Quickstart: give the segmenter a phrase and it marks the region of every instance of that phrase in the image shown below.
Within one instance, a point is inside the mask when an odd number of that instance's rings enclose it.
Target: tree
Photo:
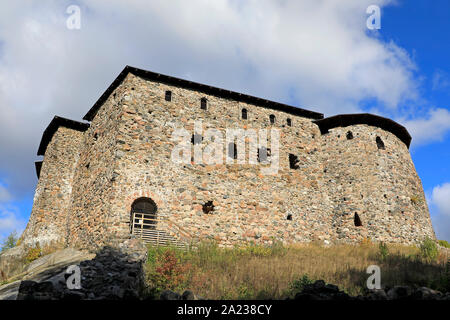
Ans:
[[[18,240],[17,232],[14,229],[4,241],[2,244],[0,252],[2,252],[8,249],[15,247]]]

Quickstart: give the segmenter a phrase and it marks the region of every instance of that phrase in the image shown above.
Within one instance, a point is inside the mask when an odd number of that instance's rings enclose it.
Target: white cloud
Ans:
[[[435,186],[431,192],[427,194],[427,200],[430,207],[431,217],[436,234],[439,239],[450,241],[450,183],[445,183],[441,185]]]
[[[7,188],[0,184],[0,204],[4,202],[10,201],[13,198],[7,189]]]
[[[21,1],[3,1],[0,5],[0,157],[1,175],[7,174],[11,194],[30,192],[36,182],[33,163],[42,132],[55,114],[77,119],[81,118],[126,64],[275,100],[290,103],[296,102],[299,106],[328,114],[359,112],[361,102],[367,99],[377,99],[380,113],[394,113],[405,101],[418,99],[418,81],[415,75],[417,69],[409,54],[394,42],[384,42],[374,33],[366,29],[366,8],[373,4],[384,7],[394,2],[388,0],[320,1],[314,0],[292,1],[254,0],[243,1],[227,0],[173,0],[169,1],[119,0],[76,1],[68,0],[30,0],[25,3]],[[412,133],[414,145],[441,139],[450,128],[450,115],[446,109],[435,109],[425,118],[400,119]],[[66,29],[67,7],[73,4],[81,5],[81,30]]]
[[[450,75],[442,70],[436,70],[433,75],[432,82],[432,89],[435,90],[441,90],[450,88]]]
[[[450,129],[450,111],[446,109],[440,108],[436,108],[429,111],[426,117],[409,120],[400,119],[399,122],[403,124],[408,130],[413,138],[412,143],[416,146],[432,142],[439,141],[443,140]]]
[[[450,217],[450,183],[444,183],[444,184],[436,186],[432,191],[431,200],[434,205],[436,205],[440,213]]]
[[[44,128],[55,114],[80,119],[123,67],[127,64],[288,103],[296,102],[301,107],[331,114],[360,111],[359,103],[365,99],[376,99],[389,110],[394,110],[404,99],[415,99],[417,95],[417,82],[414,76],[415,66],[408,53],[393,42],[384,43],[375,33],[366,30],[366,8],[373,4],[385,6],[393,2],[388,0],[271,1],[251,0],[243,2],[232,0],[173,0],[169,1],[119,0],[76,1],[81,7],[81,30],[67,30],[66,25],[66,9],[74,1],[64,0],[2,2],[0,14],[0,145],[2,152],[0,166],[10,176],[8,181],[13,193],[29,191],[36,180],[32,163]]]
[[[4,204],[0,204],[0,241],[8,236],[11,232],[16,231],[19,236],[22,233],[27,223],[23,219],[19,217],[19,211],[16,207]]]

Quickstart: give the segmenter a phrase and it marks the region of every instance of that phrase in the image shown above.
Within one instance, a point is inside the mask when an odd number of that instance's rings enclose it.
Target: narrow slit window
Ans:
[[[385,150],[385,146],[383,141],[382,140],[378,135],[376,138],[376,140],[377,146],[379,150]]]
[[[165,100],[170,102],[172,99],[172,92],[170,91],[166,91],[165,94]]]
[[[289,154],[289,161],[290,169],[299,169],[299,164],[298,164],[299,162],[298,157],[292,154]]]
[[[275,122],[275,114],[274,116],[273,114],[269,116],[270,122],[270,124],[274,124]]]
[[[292,124],[292,120],[289,118],[287,118],[286,122],[288,127],[289,125],[291,128]]]
[[[354,225],[358,227],[362,226],[362,222],[358,214],[355,211],[354,218]]]
[[[243,108],[242,111],[242,119],[247,120],[248,116],[247,111],[247,109]]]
[[[354,138],[353,133],[350,131],[348,131],[346,135],[347,140],[350,140]]]
[[[203,110],[207,110],[207,100],[206,98],[202,98],[201,101],[201,109]]]

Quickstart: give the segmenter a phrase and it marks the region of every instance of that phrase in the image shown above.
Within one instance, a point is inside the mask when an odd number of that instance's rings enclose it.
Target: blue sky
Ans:
[[[55,114],[79,120],[126,64],[295,105],[323,113],[327,116],[341,113],[370,112],[389,117],[406,126],[413,138],[411,154],[426,193],[437,238],[450,240],[450,63],[450,1],[398,0],[315,1],[221,0],[206,2],[199,0],[186,1],[100,0],[93,1],[45,0],[19,0],[0,4],[0,240],[13,230],[23,230],[30,214],[36,181],[34,169],[37,148],[43,131]],[[366,8],[373,4],[381,6],[381,30],[373,31],[366,28]],[[74,4],[81,7],[81,30],[69,30],[66,26],[68,6]]]

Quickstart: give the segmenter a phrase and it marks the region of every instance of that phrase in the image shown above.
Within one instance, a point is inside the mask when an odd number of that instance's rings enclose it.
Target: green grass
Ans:
[[[283,299],[292,295],[304,285],[315,279],[338,285],[341,290],[353,295],[364,293],[366,281],[369,276],[366,272],[368,265],[378,265],[381,269],[382,285],[414,285],[425,286],[443,291],[448,283],[448,257],[442,253],[435,254],[434,247],[425,240],[421,247],[366,243],[359,245],[338,245],[326,247],[315,244],[306,244],[286,247],[280,244],[269,246],[260,246],[252,244],[243,247],[221,248],[212,242],[199,243],[198,248],[185,251],[175,248],[159,248],[149,247],[149,257],[146,266],[146,278],[150,293],[156,296],[165,288],[181,292],[188,289],[207,299]]]

